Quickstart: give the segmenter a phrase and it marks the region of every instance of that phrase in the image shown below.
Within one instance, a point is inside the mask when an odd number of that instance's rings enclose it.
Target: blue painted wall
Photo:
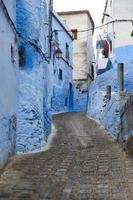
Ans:
[[[89,90],[88,107],[87,111],[89,116],[90,116],[97,120],[115,137],[117,137],[117,133],[119,132],[120,123],[119,100],[117,93],[117,67],[118,63],[123,62],[125,67],[124,74],[124,91],[131,92],[133,92],[133,83],[132,79],[133,75],[133,46],[132,45],[128,46],[122,47],[115,49],[115,59],[113,67],[113,69],[98,76],[95,81],[91,84]],[[109,101],[110,102],[106,101],[106,86],[111,84],[112,88],[112,99]]]
[[[17,56],[17,50],[16,35],[12,28],[11,24],[9,23],[9,19],[4,11],[2,6],[0,6],[0,47],[1,45],[0,52],[0,105],[0,169],[4,165],[9,157],[15,153],[15,149],[16,129],[16,116],[17,112],[16,105],[17,81],[17,65],[18,61]],[[7,11],[15,26],[15,19],[16,11],[14,6],[15,2],[15,0],[10,0],[12,1],[4,1]],[[12,50],[12,56],[11,53],[11,48]]]
[[[87,107],[88,92],[87,91],[83,91],[80,89],[74,89],[74,107],[73,111],[76,112],[86,112],[87,108]]]
[[[56,41],[53,33],[52,51],[52,57],[50,65],[50,69],[51,73],[49,73],[49,79],[50,84],[52,83],[51,87],[51,91],[49,91],[51,96],[51,109],[52,113],[60,112],[64,112],[73,110],[73,90],[72,71],[73,73],[72,64],[72,38],[68,32],[67,31],[68,29],[61,20],[59,16],[54,12],[53,14],[52,27],[53,31],[56,30],[64,30],[62,31],[57,31],[58,37],[58,42]],[[55,55],[55,52],[58,47],[58,45],[61,50],[63,54],[61,59],[57,59]],[[69,46],[69,59],[66,58],[66,44],[70,45]],[[62,80],[60,80],[60,69],[62,72]]]
[[[32,151],[40,148],[45,145],[49,133],[51,128],[51,117],[49,113],[48,101],[47,96],[48,87],[47,82],[48,77],[47,74],[47,69],[48,65],[44,57],[48,52],[47,41],[49,28],[47,23],[49,18],[47,10],[48,8],[48,1],[42,0],[32,0],[34,1],[26,0],[17,0],[17,28],[21,35],[19,41],[19,48],[22,47],[25,49],[25,65],[19,68],[19,82],[18,105],[18,116],[17,131],[16,146],[17,152],[23,152]]]
[[[133,62],[133,45],[128,45],[126,46],[119,47],[115,49],[115,60],[119,63],[124,62],[122,63]]]

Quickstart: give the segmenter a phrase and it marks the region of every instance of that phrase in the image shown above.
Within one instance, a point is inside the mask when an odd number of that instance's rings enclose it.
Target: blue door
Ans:
[[[69,103],[68,101],[69,105],[68,104],[69,108],[69,111],[72,112],[73,110],[73,99],[74,95],[73,92],[73,88],[72,83],[69,83]]]

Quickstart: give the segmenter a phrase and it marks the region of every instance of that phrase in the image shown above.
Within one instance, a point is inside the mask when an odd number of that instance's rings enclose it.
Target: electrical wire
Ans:
[[[9,21],[12,28],[15,34],[17,35],[17,31],[16,27],[9,14],[4,2],[2,1],[4,0],[0,0],[0,5],[2,8]]]
[[[108,25],[109,24],[121,22],[129,22],[133,23],[133,19],[128,19],[130,20],[126,19],[116,20],[118,19],[114,20],[113,20],[104,24],[98,26],[93,29],[94,28],[91,28],[83,30],[79,30],[76,32],[81,33],[82,33],[95,30],[103,27]],[[61,30],[55,29],[54,32],[58,31],[59,32],[63,32],[66,30],[61,29],[63,30],[59,29]],[[72,33],[71,29],[70,32],[68,29],[68,32]]]
[[[109,24],[111,24],[117,22],[129,22],[133,23],[133,19],[125,19],[119,20],[115,19],[117,20],[113,20],[104,24],[98,26],[94,28],[84,29],[86,30],[80,30],[76,32],[81,33],[95,30],[103,27]],[[14,33],[17,33],[16,27],[14,23],[10,17],[10,16],[4,3],[3,0],[0,0],[0,6],[1,4],[4,9],[5,13],[7,16],[10,22],[12,27],[14,28],[12,29],[16,32]],[[54,31],[53,29],[53,32],[60,31],[66,31],[62,29],[63,30],[59,30],[55,29]],[[72,31],[68,31],[70,30],[67,31],[72,33]]]
[[[22,34],[18,32],[16,27],[10,16],[6,7],[3,1],[4,0],[0,0],[0,7],[1,5],[3,9],[5,13],[5,14],[7,17],[10,23],[11,27],[12,27],[15,34],[16,35],[21,38],[25,40],[26,41],[37,49],[45,60],[48,61],[48,60],[45,53],[42,50],[34,41],[33,39],[31,40],[30,38],[28,39],[23,36],[22,35]],[[120,22],[129,22],[133,23],[133,19],[131,20],[126,20],[122,19],[124,20],[113,20],[111,21],[96,27],[94,29],[92,28],[84,30],[80,30],[76,32],[81,33],[82,33],[95,30],[103,27],[109,24]],[[55,30],[52,32],[59,31],[63,31],[63,32],[66,30]],[[67,31],[70,32],[72,33],[72,31]]]

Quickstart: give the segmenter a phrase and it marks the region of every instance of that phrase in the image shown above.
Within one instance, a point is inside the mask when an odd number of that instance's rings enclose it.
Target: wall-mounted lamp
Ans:
[[[62,54],[63,54],[60,48],[57,48],[55,51],[55,55],[57,59],[61,59],[62,58]]]
[[[133,30],[131,33],[131,37],[133,37]]]

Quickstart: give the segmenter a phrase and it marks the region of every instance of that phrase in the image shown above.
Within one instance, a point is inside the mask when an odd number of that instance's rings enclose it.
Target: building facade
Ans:
[[[15,153],[16,128],[16,118],[17,110],[16,105],[17,83],[17,65],[18,63],[17,50],[16,25],[16,12],[15,8],[16,2],[15,0],[11,0],[10,2],[7,0],[3,0],[5,1],[0,1],[0,25],[1,23],[0,30],[0,42],[1,46],[0,51],[0,91],[1,89],[0,98],[0,168],[3,166],[9,157],[10,156]]]
[[[98,36],[97,46],[98,54],[97,61],[98,73],[101,75],[96,77],[95,81],[91,85],[89,89],[88,110],[88,115],[94,118],[100,122],[113,137],[119,141],[126,143],[128,140],[131,145],[133,133],[132,118],[132,101],[133,83],[132,79],[133,75],[133,40],[132,33],[133,27],[132,23],[133,15],[133,6],[132,1],[116,0],[108,0],[105,5],[104,16],[102,20],[103,24],[102,31],[101,35]],[[123,78],[123,87],[124,88],[120,89],[120,75],[118,65],[120,63],[124,63]],[[100,58],[100,52],[102,52],[102,56]]]
[[[88,84],[93,80],[94,76],[94,68],[93,64],[94,60],[93,43],[94,22],[89,12],[90,11],[85,10],[81,11],[74,11],[62,12],[58,13],[62,18],[71,31],[74,40],[73,45],[73,68],[74,66],[73,74],[73,78],[75,86],[74,97],[74,111],[84,111],[86,110],[87,102],[87,96]]]
[[[0,55],[0,81],[1,85],[0,104],[1,107],[0,112],[0,169],[4,165],[10,156],[16,153],[26,153],[38,150],[45,146],[49,135],[51,131],[51,113],[59,112],[72,111],[73,109],[73,88],[72,73],[73,69],[72,64],[72,47],[73,39],[67,28],[60,19],[58,15],[53,11],[52,0],[11,0],[11,2],[4,0],[0,0],[0,22],[2,26],[0,28],[0,40],[1,44]],[[59,60],[58,53],[62,53]]]
[[[128,63],[132,64],[133,52],[133,8],[132,1],[130,0],[125,1],[123,0],[122,1],[118,0],[107,0],[105,5],[104,14],[102,21],[103,25],[104,25],[101,31],[101,33],[98,37],[97,46],[97,68],[102,70],[100,71],[103,72],[112,68],[111,63],[114,64],[119,62]]]
[[[51,86],[51,90],[49,90],[49,95],[51,98],[51,109],[52,113],[61,112],[67,112],[73,110],[73,82],[72,78],[73,66],[72,68],[73,63],[72,59],[73,43],[73,39],[68,29],[56,12],[53,12],[52,19],[52,30],[53,34],[51,46],[51,59],[49,67],[49,75],[50,73],[49,80],[49,85]],[[58,52],[59,50],[61,54],[59,58],[58,56]]]
[[[41,148],[46,143],[49,132],[50,134],[51,124],[51,118],[49,112],[49,100],[47,94],[49,90],[47,82],[48,82],[48,64],[50,57],[49,45],[50,37],[50,1],[42,0],[33,1],[29,0],[17,0],[17,28],[19,35],[19,81],[18,104],[18,120],[17,127],[16,148],[17,152],[26,152],[35,150]]]

